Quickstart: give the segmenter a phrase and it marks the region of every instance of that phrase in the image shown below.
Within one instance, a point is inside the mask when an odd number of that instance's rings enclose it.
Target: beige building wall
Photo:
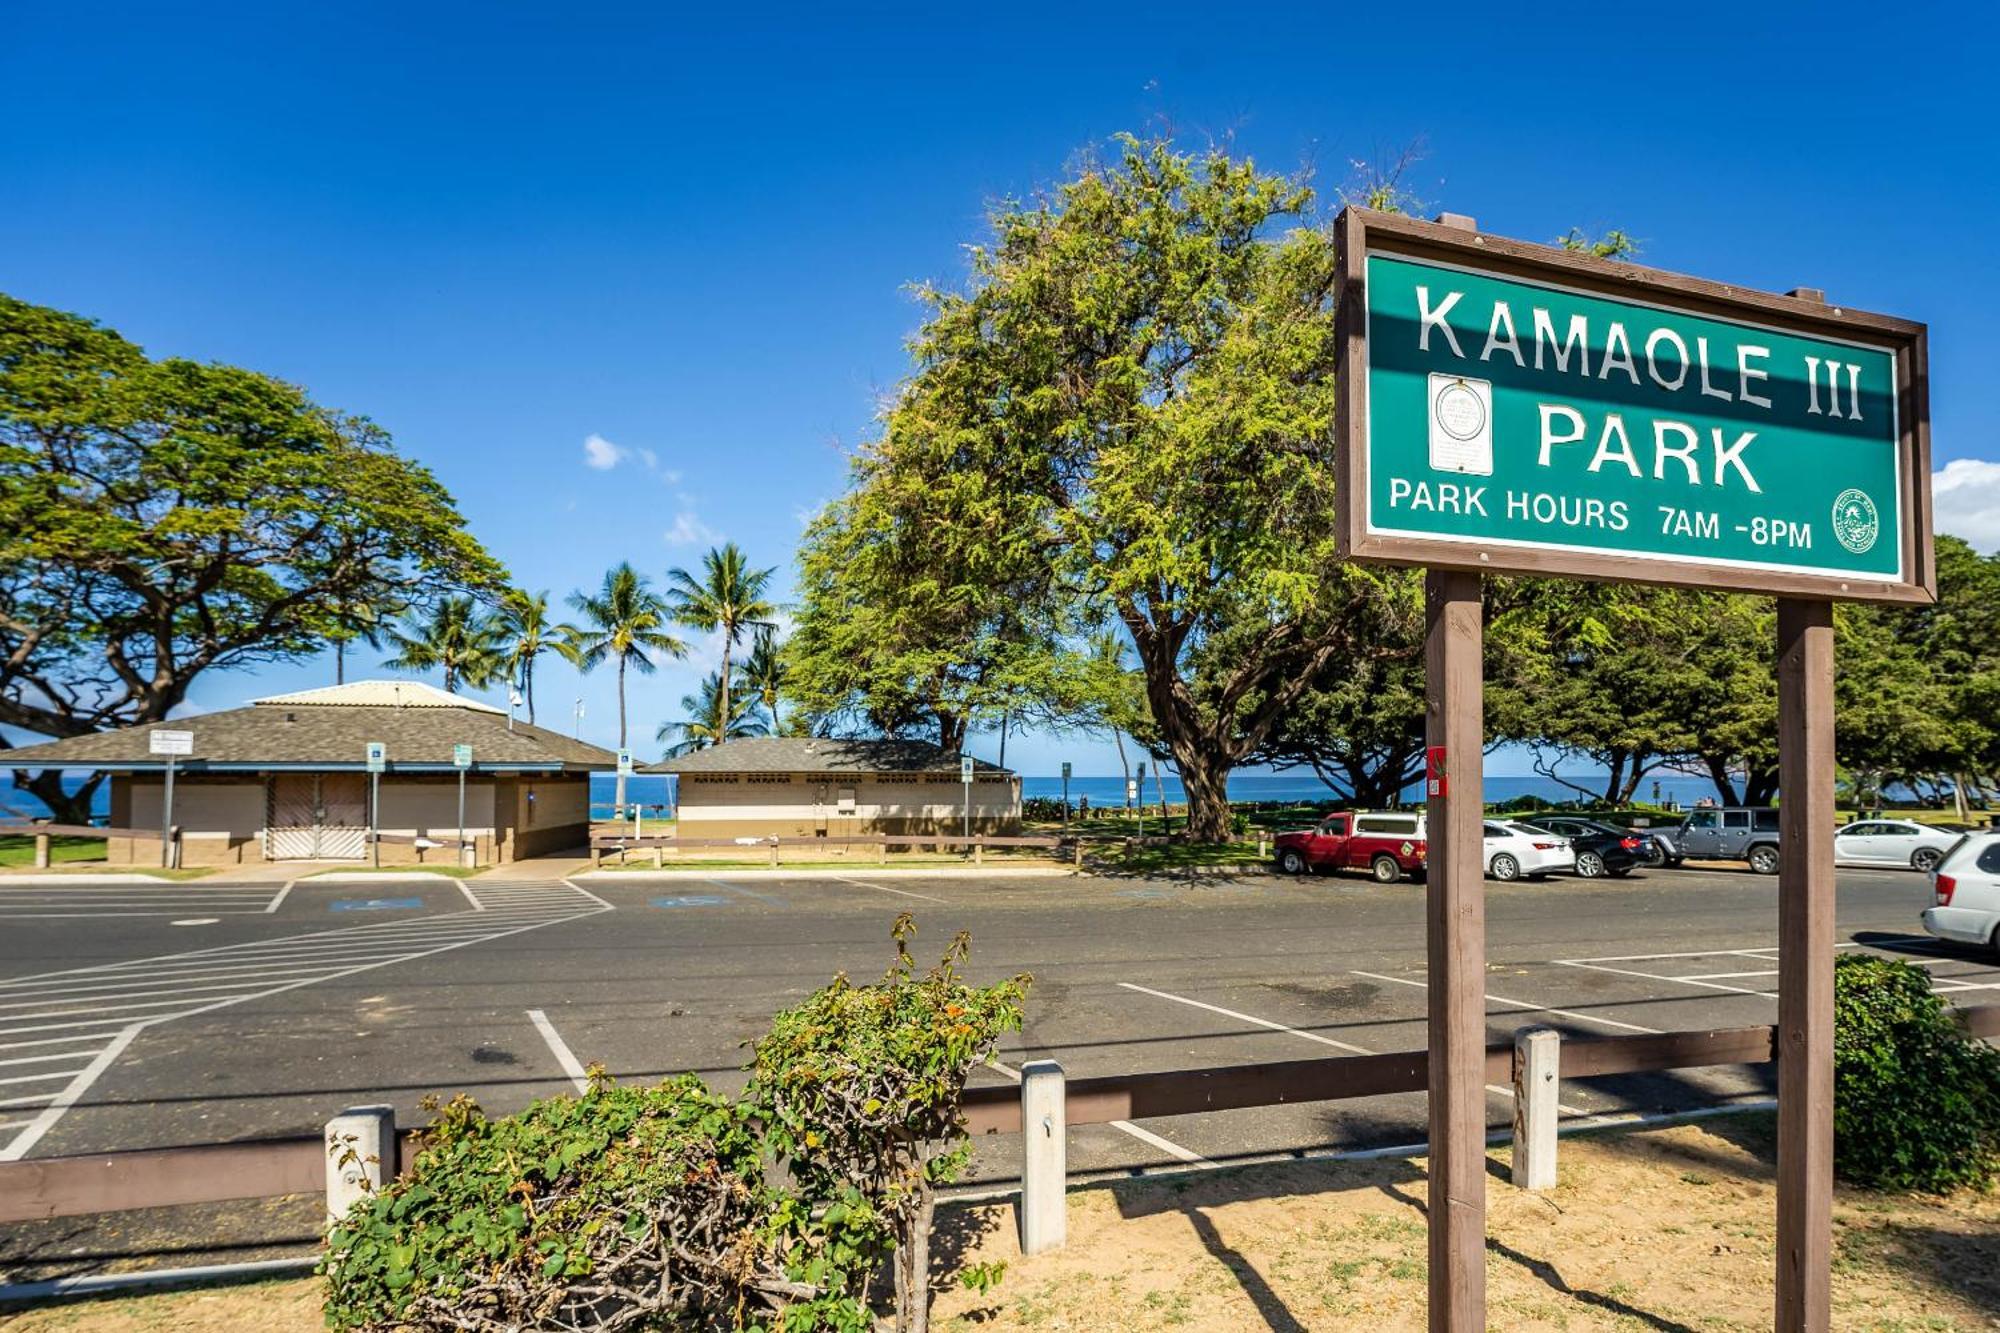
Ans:
[[[466,828],[479,864],[494,864],[583,847],[588,841],[588,778],[582,775],[529,779],[494,777],[467,779]],[[181,864],[188,867],[265,861],[264,830],[269,808],[267,779],[217,776],[176,776],[174,821],[182,828]],[[380,829],[387,833],[449,841],[456,838],[458,786],[454,775],[382,781],[380,789]],[[111,779],[110,824],[122,828],[158,828],[162,818],[164,780],[149,775],[142,777],[115,776]],[[107,859],[115,864],[160,865],[162,849],[157,838],[107,839]],[[448,848],[419,849],[408,843],[383,843],[379,850],[382,864],[419,865],[451,860]]]
[[[683,774],[679,780],[678,828],[687,837],[778,836],[782,837],[847,836],[880,833],[957,833],[964,829],[966,788],[955,775],[913,778],[903,775],[788,776],[757,774]],[[1011,776],[983,775],[971,785],[972,830],[977,833],[1014,834],[1020,830],[1019,780]]]
[[[261,839],[266,816],[266,790],[262,779],[176,775],[173,818],[182,831],[181,863],[185,866],[207,866],[262,861]],[[164,817],[164,778],[149,775],[142,778],[113,778],[111,825],[115,827],[158,829]],[[160,865],[161,851],[157,838],[108,840],[107,859],[121,864]]]
[[[456,837],[458,789],[455,777],[440,782],[388,781],[381,782],[379,826],[382,832],[410,835]],[[481,835],[490,837],[494,830],[494,786],[492,778],[468,778],[466,785],[466,829],[468,836]]]

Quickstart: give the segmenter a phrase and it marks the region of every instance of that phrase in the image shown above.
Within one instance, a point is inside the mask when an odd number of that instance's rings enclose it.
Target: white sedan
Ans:
[[[1936,868],[1945,852],[1961,836],[1959,831],[1946,831],[1908,821],[1879,819],[1856,822],[1836,829],[1834,839],[1835,862],[1842,865],[1903,867],[1926,873]]]
[[[1573,871],[1577,861],[1569,839],[1538,829],[1506,821],[1486,821],[1482,827],[1487,874],[1496,880],[1511,881],[1525,876],[1538,878],[1555,871]]]

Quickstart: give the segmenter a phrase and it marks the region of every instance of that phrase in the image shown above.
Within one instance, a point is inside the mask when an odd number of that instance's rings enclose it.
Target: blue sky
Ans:
[[[990,201],[1054,184],[1077,152],[1119,131],[1171,128],[1190,142],[1223,137],[1272,168],[1310,168],[1329,197],[1359,160],[1426,145],[1407,182],[1433,206],[1475,214],[1486,230],[1533,239],[1619,226],[1641,238],[1645,262],[1765,289],[1819,286],[1835,301],[1930,322],[1935,445],[1941,526],[2000,547],[2000,459],[1986,411],[2000,183],[1982,100],[1999,31],[1989,9],[1845,4],[1558,8],[1119,7],[761,11],[756,20],[663,6],[74,4],[16,0],[0,20],[0,291],[97,317],[155,352],[241,363],[306,385],[320,401],[373,416],[447,482],[474,528],[525,586],[564,593],[626,558],[658,577],[723,537],[740,542],[788,590],[802,518],[842,488],[846,451],[868,435],[876,402],[904,374],[913,280],[956,280]],[[581,696],[586,736],[615,741],[612,681],[548,664],[540,680],[541,721],[564,727]],[[1109,743],[1016,736],[1007,758],[1023,771],[1117,772]],[[331,680],[330,662],[201,681],[198,709]],[[647,743],[706,664],[671,664],[633,689],[636,740]]]

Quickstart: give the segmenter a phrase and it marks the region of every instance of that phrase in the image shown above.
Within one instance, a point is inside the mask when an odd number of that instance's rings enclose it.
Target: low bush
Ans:
[[[877,984],[854,986],[843,976],[774,1020],[771,1032],[753,1045],[752,1083],[740,1099],[717,1094],[691,1074],[645,1089],[594,1076],[585,1094],[538,1101],[515,1115],[491,1119],[464,1096],[438,1108],[409,1174],[359,1202],[330,1232],[323,1264],[328,1325],[368,1333],[512,1333],[526,1329],[828,1330],[857,1333],[873,1328],[870,1282],[893,1259],[899,1329],[920,1333],[928,1326],[928,1243],[936,1186],[955,1178],[967,1159],[961,1099],[967,1075],[1021,1019],[1026,976],[981,989],[959,978],[970,940],[957,935],[938,966],[919,973],[906,947],[916,928],[906,913],[893,927],[898,960]]]
[[[928,1327],[929,1239],[936,1187],[956,1179],[968,1159],[961,1099],[968,1071],[991,1055],[1001,1034],[1021,1026],[1027,975],[981,989],[964,982],[957,971],[969,952],[969,935],[957,934],[938,966],[919,973],[907,946],[916,926],[905,913],[892,928],[898,959],[877,984],[854,986],[842,975],[798,1006],[775,1016],[770,1032],[753,1044],[752,1080],[746,1094],[767,1120],[767,1145],[798,1182],[806,1202],[835,1218],[865,1202],[876,1230],[850,1225],[846,1237],[873,1245],[876,1260],[893,1258],[898,1330],[921,1333]],[[868,1270],[855,1268],[861,1282],[847,1293],[865,1304]]]
[[[1906,962],[1851,954],[1838,959],[1835,970],[1835,1166],[1842,1178],[1869,1187],[1942,1193],[1964,1186],[1989,1187],[2000,1172],[2000,1052],[1966,1036],[1931,988],[1929,973]]]
[[[866,1329],[870,1320],[853,1302],[822,1287],[829,1267],[818,1228],[768,1184],[753,1111],[684,1076],[651,1088],[626,1087],[598,1078],[584,1095],[543,1100],[514,1115],[491,1119],[463,1096],[441,1108],[411,1173],[356,1205],[330,1234],[322,1270],[327,1279],[326,1322],[335,1329],[504,1331],[527,1329]]]

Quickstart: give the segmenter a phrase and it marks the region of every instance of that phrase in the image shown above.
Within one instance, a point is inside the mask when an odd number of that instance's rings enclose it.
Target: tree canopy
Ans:
[[[179,358],[154,359],[115,332],[87,319],[0,294],[0,723],[59,738],[165,718],[203,672],[302,658],[355,633],[356,607],[423,606],[456,591],[497,588],[505,573],[465,529],[452,498],[428,470],[395,452],[387,433],[367,419],[320,406],[297,386],[246,369]],[[27,784],[55,808],[73,812],[50,773]]]

